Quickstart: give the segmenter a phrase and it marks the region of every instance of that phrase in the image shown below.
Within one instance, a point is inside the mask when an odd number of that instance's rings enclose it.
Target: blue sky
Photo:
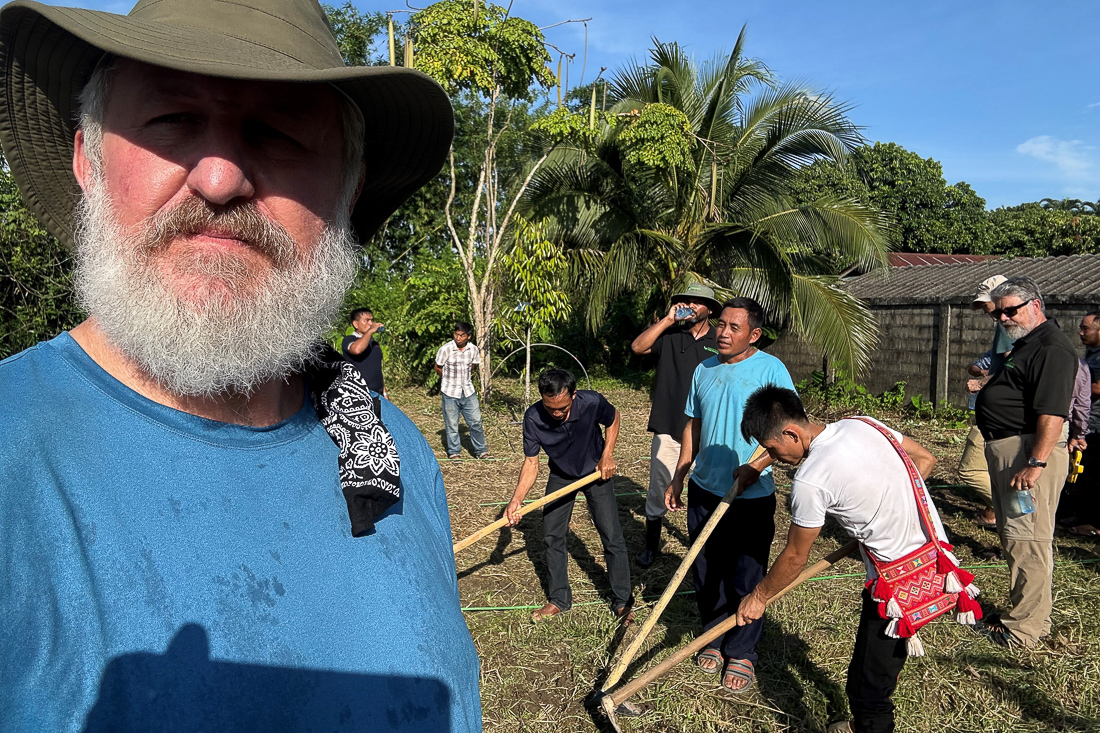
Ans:
[[[1049,2],[1006,0],[999,2],[786,2],[699,0],[693,3],[655,2],[651,0],[514,0],[512,12],[543,27],[568,19],[589,18],[584,81],[591,81],[604,65],[608,74],[634,59],[642,59],[654,35],[662,41],[678,41],[701,60],[731,49],[742,25],[748,24],[746,53],[764,61],[779,77],[829,92],[854,106],[851,117],[870,140],[891,141],[942,163],[947,182],[967,181],[994,208],[1053,196],[1100,200],[1100,1]],[[580,84],[586,25],[572,24],[546,30],[548,41],[577,57],[569,72],[570,84]],[[55,3],[126,12],[131,2],[86,1]],[[396,1],[384,7],[375,0],[354,0],[361,10],[390,10],[403,6]]]

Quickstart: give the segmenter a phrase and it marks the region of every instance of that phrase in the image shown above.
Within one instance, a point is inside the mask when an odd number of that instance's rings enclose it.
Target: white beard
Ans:
[[[1032,330],[1016,324],[1015,326],[1004,326],[1005,331],[1010,338],[1014,340],[1017,340],[1027,335]]]
[[[130,235],[118,224],[102,182],[95,182],[85,194],[79,213],[76,284],[79,300],[114,347],[132,360],[159,386],[176,395],[209,397],[232,394],[250,394],[265,382],[288,378],[310,361],[342,305],[343,298],[357,271],[357,253],[347,214],[325,228],[312,256],[301,263],[293,252],[267,251],[274,265],[255,271],[237,257],[200,254],[179,260],[190,277],[202,284],[182,295],[174,291],[158,262],[158,244],[150,241],[152,228]],[[292,249],[296,249],[286,232],[279,230]]]

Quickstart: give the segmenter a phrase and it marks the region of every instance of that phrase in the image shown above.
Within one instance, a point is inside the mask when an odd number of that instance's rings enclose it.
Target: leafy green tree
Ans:
[[[1080,215],[1093,215],[1100,214],[1100,200],[1093,202],[1071,198],[1061,199],[1045,198],[1040,200],[1039,204],[1042,208],[1057,211],[1063,211]]]
[[[380,38],[387,25],[387,16],[380,12],[361,13],[349,0],[339,7],[322,5],[342,57],[346,64],[356,66],[381,65],[389,60],[382,55]]]
[[[879,142],[856,150],[852,156],[853,167],[870,191],[869,203],[894,216],[899,230],[901,250],[915,252],[981,252],[986,246],[985,202],[964,182],[949,188],[944,178],[941,164],[930,158],[926,159],[896,144]]]
[[[75,326],[84,317],[75,302],[72,284],[72,262],[69,254],[57,240],[48,234],[27,207],[4,159],[0,155],[0,360]]]
[[[1100,216],[1088,214],[1078,214],[1062,208],[1044,208],[1041,203],[1027,203],[1018,206],[999,208],[989,213],[992,233],[990,251],[995,254],[1036,257],[1081,254],[1100,253]]]
[[[526,349],[525,376],[525,404],[530,404],[531,398],[530,389],[532,333],[545,342],[549,338],[551,325],[565,319],[570,315],[571,305],[566,292],[559,287],[568,267],[568,261],[561,247],[547,238],[548,221],[532,223],[520,216],[515,216],[515,238],[513,246],[502,258],[504,271],[511,280],[511,294],[516,306],[502,318],[506,330],[508,326],[518,326]]]
[[[846,165],[839,166],[830,161],[821,161],[799,172],[795,186],[799,202],[832,192],[843,198],[851,198],[878,209],[891,219],[898,250],[907,252],[982,253],[989,248],[989,224],[984,202],[965,181],[949,186],[944,179],[941,164],[930,158],[926,159],[894,143],[876,143],[871,146],[861,146],[852,152]]]
[[[877,330],[868,309],[838,286],[835,270],[839,263],[861,263],[868,269],[885,266],[886,246],[878,213],[866,206],[831,194],[800,204],[794,201],[796,173],[822,158],[840,165],[862,140],[844,108],[829,97],[794,85],[778,85],[763,63],[743,56],[744,29],[731,54],[698,66],[677,44],[656,42],[647,65],[626,68],[615,75],[611,84],[619,99],[594,136],[575,136],[536,177],[525,200],[529,211],[551,219],[554,235],[568,248],[587,297],[586,317],[590,330],[598,330],[609,304],[627,290],[647,292],[656,311],[673,292],[692,281],[705,281],[724,294],[735,292],[759,299],[775,322],[782,323],[815,344],[839,364],[854,370],[866,364]]]
[[[416,42],[416,67],[432,76],[454,95],[462,95],[470,106],[484,111],[482,156],[470,160],[471,168],[463,172],[451,147],[449,189],[443,211],[451,241],[463,266],[473,322],[478,335],[481,357],[479,374],[483,398],[491,391],[491,358],[500,260],[511,240],[509,230],[519,197],[549,153],[540,151],[535,140],[528,141],[534,161],[529,168],[509,170],[509,161],[501,160],[501,142],[515,127],[538,87],[548,88],[557,82],[546,66],[551,59],[543,44],[543,35],[533,23],[510,15],[500,6],[464,0],[442,0],[415,14],[410,21]],[[464,200],[458,184],[473,177],[472,199]]]

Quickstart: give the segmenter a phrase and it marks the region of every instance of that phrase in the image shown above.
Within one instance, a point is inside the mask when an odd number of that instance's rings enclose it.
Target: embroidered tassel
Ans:
[[[969,623],[974,623],[983,617],[983,613],[980,604],[970,596],[968,592],[959,593],[956,605],[957,612],[961,614],[968,614],[973,620]]]
[[[892,587],[886,579],[880,575],[875,583],[872,593],[873,599],[880,602],[886,602],[894,597],[894,592]]]
[[[955,571],[945,574],[944,589],[945,593],[956,594],[964,592],[964,586],[960,583]]]
[[[975,624],[977,620],[973,612],[957,610],[955,618],[957,623],[969,626]]]
[[[914,634],[906,639],[906,644],[908,655],[914,657],[922,657],[926,655],[922,644],[918,636]]]
[[[961,586],[967,586],[971,585],[974,579],[974,575],[964,569],[958,568],[955,572]]]
[[[912,625],[908,617],[904,616],[899,620],[898,629],[898,633],[900,637],[905,638],[911,637],[917,633],[917,631]]]
[[[971,598],[976,598],[981,593],[977,586],[972,583],[970,583],[965,589],[966,594]]]
[[[899,623],[899,619],[894,618],[887,625],[884,633],[891,638],[900,638],[897,630]]]
[[[958,569],[957,563],[954,563],[949,556],[950,553],[946,551],[940,551],[937,555],[936,571],[940,574],[946,575]]]
[[[904,615],[896,599],[892,597],[885,605],[886,609],[884,618],[899,619]]]

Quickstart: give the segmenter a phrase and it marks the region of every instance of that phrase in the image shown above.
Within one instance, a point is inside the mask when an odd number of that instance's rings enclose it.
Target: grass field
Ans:
[[[458,582],[468,624],[480,656],[483,713],[486,731],[605,731],[611,728],[586,701],[630,642],[687,550],[684,513],[667,515],[663,557],[645,572],[632,565],[633,590],[640,599],[637,624],[623,631],[614,621],[607,602],[608,585],[598,536],[580,498],[574,512],[569,543],[574,609],[537,626],[528,620],[530,611],[546,601],[540,580],[545,572],[539,511],[525,517],[517,527],[481,541],[457,555]],[[1000,649],[967,628],[942,619],[920,631],[928,656],[908,660],[896,694],[898,731],[1100,731],[1100,551],[1091,540],[1067,536],[1056,539],[1055,605],[1052,635],[1033,652]],[[723,692],[717,681],[686,661],[632,699],[645,711],[641,717],[619,719],[624,731],[824,731],[827,724],[847,717],[844,683],[858,616],[863,564],[849,558],[834,568],[831,577],[806,583],[768,611],[755,690],[737,699]],[[499,517],[514,488],[522,458],[521,418],[523,410],[522,385],[501,379],[493,405],[484,410],[486,434],[495,461],[445,460],[439,399],[412,388],[391,390],[391,397],[418,424],[441,460],[456,541]],[[957,482],[955,467],[966,431],[898,416],[880,416],[933,451],[940,460],[932,476],[933,495],[961,563],[974,569],[987,613],[1007,601],[1007,572],[1002,562],[983,556],[999,547],[996,535],[969,522],[977,503]],[[600,383],[598,387],[624,415],[616,457],[621,471],[616,481],[621,519],[632,558],[642,548],[650,434],[644,432],[650,404],[645,391]],[[627,681],[694,639],[700,629],[689,576],[623,679]],[[790,519],[785,509],[790,474],[780,468],[776,473],[780,507],[773,556],[781,549]],[[827,525],[813,559],[826,555],[847,540]],[[531,497],[541,496],[546,462]]]

